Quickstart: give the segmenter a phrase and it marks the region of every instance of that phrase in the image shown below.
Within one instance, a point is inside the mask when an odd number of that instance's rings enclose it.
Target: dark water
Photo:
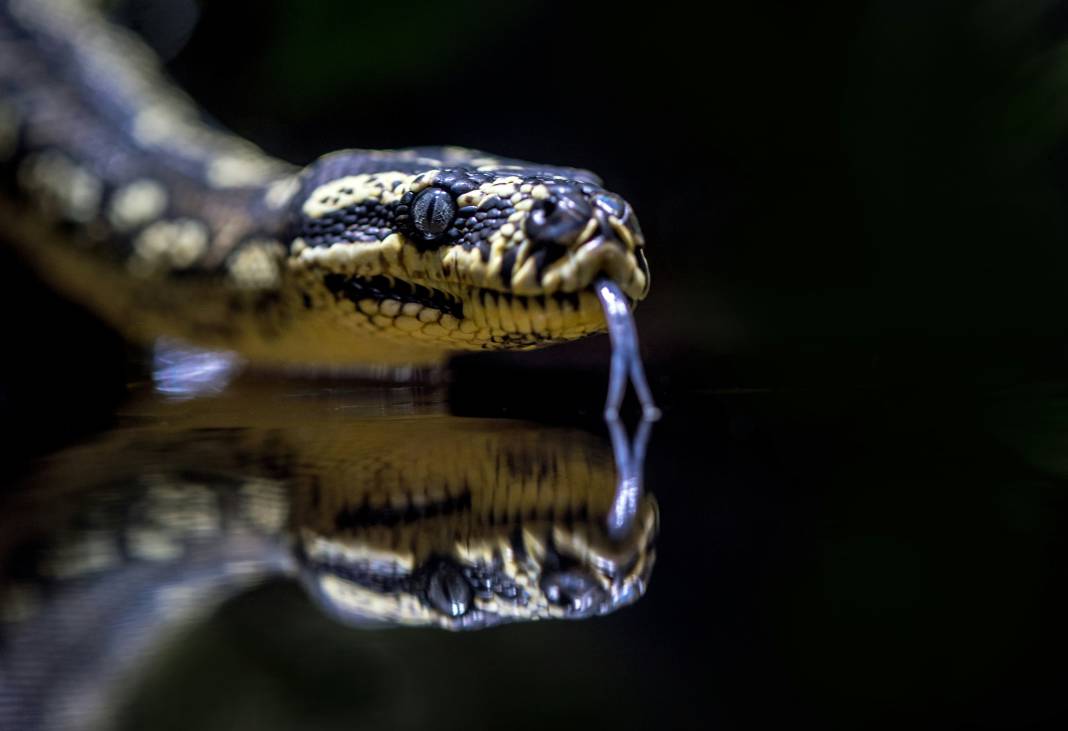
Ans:
[[[174,402],[137,387],[116,409],[111,426],[28,464],[3,516],[7,576],[25,590],[42,570],[51,587],[22,605],[25,615],[4,634],[8,663],[19,646],[19,631],[37,621],[32,648],[49,672],[6,679],[5,706],[32,706],[38,693],[73,687],[112,713],[109,728],[534,728],[579,726],[756,728],[789,721],[844,728],[914,726],[1012,728],[1054,726],[1063,711],[1063,565],[1055,558],[1063,545],[1068,389],[1058,384],[950,391],[916,389],[680,389],[658,382],[666,415],[653,431],[645,474],[660,517],[654,564],[640,591],[592,618],[512,623],[472,632],[361,623],[290,578],[294,555],[261,538],[286,521],[305,527],[315,509],[277,507],[291,482],[306,497],[311,473],[324,496],[393,481],[409,492],[438,480],[417,463],[420,454],[475,470],[494,458],[500,470],[486,479],[496,491],[540,473],[544,490],[570,491],[570,500],[603,505],[614,486],[610,444],[595,415],[600,392],[591,390],[542,420],[530,402],[560,383],[532,377],[529,397],[476,398],[462,366],[449,387],[384,387],[256,381],[211,397]],[[127,528],[123,563],[171,567],[155,575],[128,575],[95,594],[59,591],[71,581],[55,566],[78,565],[81,576],[114,576],[116,559],[94,567],[109,519]],[[231,510],[204,534],[189,500],[221,485],[235,495],[261,491],[259,509]],[[553,519],[523,518],[531,530],[586,535],[599,557],[595,509],[558,510]],[[218,578],[219,552],[200,555],[193,571],[179,550],[205,537],[243,567]],[[403,520],[360,518],[349,512],[348,536],[356,543]],[[61,624],[40,626],[40,616],[73,596],[77,628]],[[647,544],[630,542],[614,550],[619,565],[628,564]],[[157,513],[134,517],[154,487]],[[384,452],[400,468],[386,466],[364,467]],[[478,542],[468,515],[463,542]],[[245,526],[242,542],[219,539]],[[498,507],[496,523],[507,523],[508,507]]]

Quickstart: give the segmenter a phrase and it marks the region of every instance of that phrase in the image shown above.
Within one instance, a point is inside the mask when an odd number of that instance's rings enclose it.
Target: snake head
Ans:
[[[354,328],[378,331],[428,345],[460,349],[531,348],[605,330],[604,314],[592,288],[595,280],[605,277],[615,281],[633,303],[645,297],[650,285],[641,229],[629,203],[603,188],[598,177],[587,171],[494,158],[484,153],[458,148],[424,148],[400,151],[335,153],[309,167],[293,204],[290,266],[311,309],[330,311],[331,320],[348,319]]]
[[[612,531],[609,516],[617,502],[617,463],[608,443],[578,430],[525,426],[500,420],[418,418],[394,419],[353,440],[336,434],[346,456],[311,489],[294,491],[295,560],[301,580],[321,607],[345,623],[360,625],[382,623],[469,630],[511,622],[603,616],[632,603],[646,592],[655,563],[660,511],[652,494],[639,497],[630,509],[633,518],[625,532]]]
[[[454,631],[481,629],[505,623],[555,619],[577,620],[609,614],[638,600],[646,591],[655,559],[655,502],[642,505],[641,527],[620,544],[604,540],[590,542],[591,531],[583,529],[581,536],[570,536],[565,529],[556,529],[556,537],[529,527],[519,535],[518,555],[503,547],[515,542],[515,537],[477,536],[473,549],[490,548],[483,557],[469,554],[471,547],[454,547],[413,562],[388,560],[386,552],[360,552],[331,550],[329,561],[303,554],[302,579],[316,601],[329,613],[345,623],[361,626],[384,624],[435,626]],[[312,553],[326,553],[319,547],[311,546]],[[570,545],[558,544],[555,539],[561,538]],[[490,538],[484,545],[478,538]]]

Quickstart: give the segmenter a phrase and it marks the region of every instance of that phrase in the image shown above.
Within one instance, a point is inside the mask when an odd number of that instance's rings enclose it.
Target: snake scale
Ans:
[[[605,331],[606,317],[620,321],[612,340],[647,405],[629,309],[650,290],[643,236],[632,207],[586,170],[529,163],[457,147],[338,151],[300,168],[270,157],[252,144],[205,123],[199,109],[165,79],[157,59],[136,36],[78,0],[3,0],[0,4],[0,210],[2,231],[46,280],[138,342],[169,336],[203,348],[235,351],[256,364],[430,366],[456,351],[535,348]]]

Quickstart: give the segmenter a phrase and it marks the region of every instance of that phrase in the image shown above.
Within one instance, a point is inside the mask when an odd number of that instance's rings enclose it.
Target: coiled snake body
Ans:
[[[247,142],[205,124],[190,101],[167,83],[146,46],[90,9],[70,0],[5,0],[0,3],[0,166],[3,230],[47,280],[138,341],[172,335],[196,345],[237,351],[255,361],[270,363],[326,363],[433,364],[452,351],[536,347],[605,330],[605,319],[594,285],[604,280],[631,303],[645,297],[650,284],[641,231],[629,203],[604,189],[594,174],[578,169],[531,164],[455,147],[335,152],[300,170],[269,157]]]

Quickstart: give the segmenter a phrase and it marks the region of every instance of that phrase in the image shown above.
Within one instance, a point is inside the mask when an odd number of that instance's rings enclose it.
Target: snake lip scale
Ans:
[[[402,304],[417,304],[423,307],[432,308],[460,319],[464,317],[463,298],[449,292],[419,284],[413,284],[401,279],[378,275],[367,278],[357,276],[347,277],[336,273],[323,277],[327,287],[337,295],[356,303],[362,300],[371,299],[379,302],[390,299],[396,300]],[[479,288],[470,297],[486,305],[498,299],[509,304],[515,302],[526,309],[530,304],[544,310],[548,297],[560,304],[566,303],[576,310],[580,307],[579,292],[558,292],[526,296],[498,290]],[[627,305],[633,307],[635,300],[626,296]]]
[[[354,303],[367,299],[381,301],[393,299],[405,304],[416,304],[449,314],[459,319],[463,317],[463,302],[459,297],[448,292],[418,284],[412,284],[403,280],[379,275],[366,278],[356,276],[348,277],[338,274],[329,274],[324,277],[324,282],[328,288],[337,295],[345,297]]]

